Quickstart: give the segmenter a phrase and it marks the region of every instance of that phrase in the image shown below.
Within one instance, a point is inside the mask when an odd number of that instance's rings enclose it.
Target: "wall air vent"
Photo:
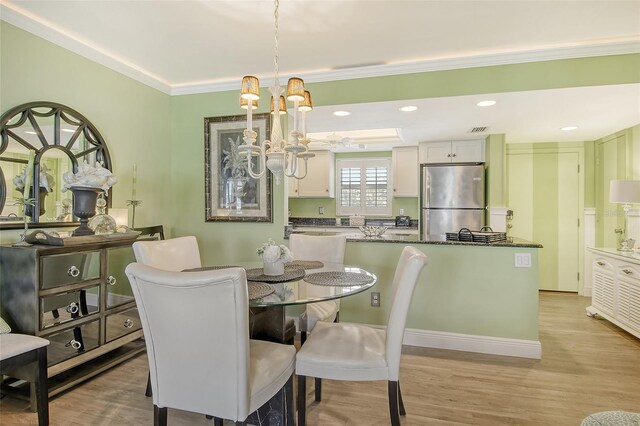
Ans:
[[[469,133],[483,133],[487,131],[488,127],[486,126],[482,127],[475,127],[470,130]]]

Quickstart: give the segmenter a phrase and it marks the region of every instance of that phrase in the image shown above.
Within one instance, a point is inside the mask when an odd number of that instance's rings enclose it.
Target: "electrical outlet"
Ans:
[[[325,213],[324,208],[325,207],[319,207],[318,212],[319,210],[319,214],[323,214]]]
[[[402,208],[399,209],[399,214],[402,215],[406,214],[405,213],[405,210]]]
[[[515,253],[515,267],[524,267],[529,268],[532,266],[531,255],[530,253]]]
[[[371,295],[371,306],[374,307],[380,307],[380,293],[378,292],[372,292]]]

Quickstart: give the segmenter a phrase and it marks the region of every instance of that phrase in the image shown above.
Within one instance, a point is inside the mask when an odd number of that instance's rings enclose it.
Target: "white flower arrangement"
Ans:
[[[268,262],[275,262],[281,259],[283,263],[287,263],[293,261],[293,254],[286,245],[277,245],[274,240],[270,239],[269,238],[268,242],[262,244],[262,246],[257,249],[257,254],[263,257],[263,261]]]
[[[47,168],[46,164],[40,164],[39,180],[39,184],[40,188],[44,188],[48,192],[52,192],[53,188],[55,184],[55,181],[52,175],[48,173],[49,169]],[[16,188],[23,193],[26,182],[27,165],[25,166],[21,174],[17,175],[13,178],[13,182]]]
[[[102,189],[104,191],[108,191],[110,187],[114,185],[117,181],[116,177],[108,169],[104,168],[102,164],[98,162],[93,166],[85,162],[83,164],[79,165],[77,173],[68,172],[64,174],[63,178],[65,182],[62,192],[64,192],[75,186],[83,187],[98,188]]]

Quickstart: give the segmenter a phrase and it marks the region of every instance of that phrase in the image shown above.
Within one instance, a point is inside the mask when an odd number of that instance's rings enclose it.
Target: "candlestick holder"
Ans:
[[[143,201],[139,200],[138,200],[133,199],[125,201],[127,206],[132,206],[132,217],[131,228],[135,228],[135,213],[136,207],[141,205]]]

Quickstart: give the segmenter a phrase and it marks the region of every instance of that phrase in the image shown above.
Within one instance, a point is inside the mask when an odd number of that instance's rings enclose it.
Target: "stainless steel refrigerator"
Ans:
[[[423,240],[444,240],[446,232],[457,232],[462,228],[479,231],[485,222],[485,170],[483,164],[473,165],[421,165],[421,235]]]

